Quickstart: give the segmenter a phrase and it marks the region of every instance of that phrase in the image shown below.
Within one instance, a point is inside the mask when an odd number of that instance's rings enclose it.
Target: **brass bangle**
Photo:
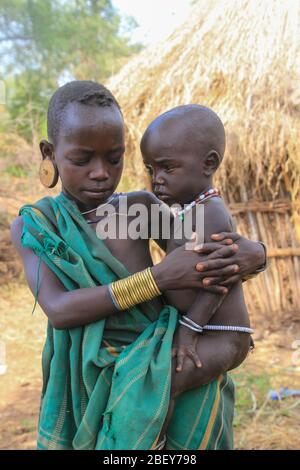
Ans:
[[[162,294],[161,293],[156,283],[150,267],[144,270],[121,280],[116,281],[110,284],[110,291],[116,303],[120,308],[120,310],[125,310],[133,306],[148,301]]]
[[[150,267],[148,268],[149,274],[149,279],[151,280],[151,284],[152,284],[154,289],[156,290],[157,294],[157,296],[161,295],[162,293],[159,289],[156,282],[151,269]]]

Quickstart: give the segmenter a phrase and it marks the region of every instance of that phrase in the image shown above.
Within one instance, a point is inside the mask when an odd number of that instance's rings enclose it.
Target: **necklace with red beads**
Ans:
[[[190,203],[186,205],[185,205],[184,209],[180,210],[176,209],[174,211],[174,216],[180,218],[180,220],[184,220],[184,216],[195,206],[201,203],[203,203],[207,200],[213,197],[221,197],[220,192],[217,188],[211,188],[206,191],[202,193],[200,193],[196,199]]]

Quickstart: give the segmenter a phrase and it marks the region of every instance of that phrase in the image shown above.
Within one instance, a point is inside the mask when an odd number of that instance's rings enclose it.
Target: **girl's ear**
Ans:
[[[221,162],[221,158],[219,154],[216,150],[210,150],[204,158],[203,169],[205,176],[211,176],[217,169]]]
[[[47,158],[53,160],[54,160],[54,145],[46,140],[42,140],[39,145],[43,160]]]

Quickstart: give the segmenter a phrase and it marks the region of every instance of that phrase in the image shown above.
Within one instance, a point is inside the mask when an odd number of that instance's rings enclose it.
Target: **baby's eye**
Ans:
[[[165,167],[165,171],[168,173],[169,173],[174,170],[174,167]]]
[[[151,166],[145,165],[146,169],[148,172],[151,177],[153,174],[153,168]]]

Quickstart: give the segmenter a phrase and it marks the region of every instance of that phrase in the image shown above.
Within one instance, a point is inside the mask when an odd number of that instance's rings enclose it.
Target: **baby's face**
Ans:
[[[144,163],[151,177],[152,189],[156,196],[170,206],[176,203],[183,204],[188,203],[195,199],[197,195],[207,187],[208,182],[207,178],[203,173],[203,164],[201,156],[201,144],[199,147],[199,142],[194,142],[192,136],[180,122],[170,119],[147,131],[146,135],[142,142],[141,149]]]
[[[54,152],[56,162],[64,191],[82,207],[94,207],[106,201],[115,190],[120,180],[123,167],[123,155],[125,150],[124,135],[124,126],[123,119],[116,106],[109,107],[89,106],[76,103],[72,103],[66,110],[63,118]]]

